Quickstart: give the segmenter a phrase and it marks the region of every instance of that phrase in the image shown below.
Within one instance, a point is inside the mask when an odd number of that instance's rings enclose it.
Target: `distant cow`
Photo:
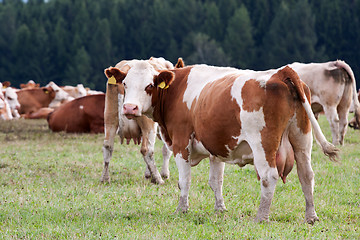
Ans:
[[[8,103],[5,99],[4,95],[2,91],[2,87],[3,87],[2,83],[0,81],[0,120],[11,120],[13,118],[11,112],[10,107]]]
[[[9,87],[5,89],[4,95],[5,101],[7,101],[8,104],[10,108],[12,117],[15,119],[21,118],[20,117],[19,110],[20,108],[20,104],[18,100],[17,90],[13,88]]]
[[[353,117],[349,122],[349,124],[348,125],[353,128],[355,129],[359,129],[360,127],[358,123],[357,122],[355,117]],[[360,88],[358,91],[358,101],[360,101]]]
[[[124,91],[124,86],[121,84],[117,84],[115,79],[110,79],[107,84],[105,110],[105,139],[103,145],[104,166],[101,178],[101,182],[110,182],[109,165],[112,155],[115,135],[117,130],[120,137],[121,144],[125,138],[129,142],[132,138],[136,144],[141,144],[141,153],[147,165],[145,173],[145,177],[149,178],[150,176],[152,182],[158,184],[164,184],[162,177],[168,178],[170,174],[169,169],[169,160],[172,154],[170,150],[164,145],[162,150],[163,154],[163,163],[160,175],[155,165],[154,154],[154,148],[157,131],[157,124],[145,116],[132,120],[127,118],[121,114],[121,109],[123,101]],[[161,70],[170,69],[174,68],[173,64],[163,58],[152,58],[147,61],[152,65],[154,69]],[[115,67],[123,71],[127,72],[137,60],[123,60],[116,65]]]
[[[311,91],[311,98],[312,108],[315,114],[323,111],[330,125],[332,134],[333,144],[343,144],[346,131],[347,130],[349,109],[352,101],[354,105],[355,121],[358,125],[360,121],[360,106],[356,91],[356,83],[353,71],[348,64],[343,61],[338,60],[324,63],[308,63],[310,64],[296,63],[288,65],[295,70],[303,81],[308,85]]]
[[[68,93],[71,97],[76,98],[82,97],[87,95],[87,92],[83,85],[84,84],[77,84],[77,86],[76,87],[67,85],[67,86],[60,87],[64,90],[64,91]]]
[[[331,143],[327,142],[313,114],[310,104],[310,91],[291,67],[285,67],[277,71],[245,73],[236,69],[198,65],[178,69],[157,71],[146,61],[137,61],[126,73],[116,68],[107,68],[105,73],[109,79],[113,77],[125,85],[125,94],[122,113],[130,118],[137,118],[146,115],[158,122],[164,138],[173,151],[179,172],[180,199],[177,211],[187,211],[191,176],[191,166],[196,166],[203,158],[210,157],[210,170],[209,183],[215,194],[215,210],[226,210],[222,193],[224,162],[235,164],[242,166],[253,162],[261,184],[261,197],[259,209],[256,217],[256,221],[267,221],[276,183],[280,176],[284,182],[296,159],[298,174],[306,202],[305,220],[310,224],[318,219],[313,202],[314,173],[311,167],[312,134],[311,125],[314,129],[314,134],[324,153],[334,160],[337,156],[337,150]]]
[[[39,83],[35,83],[33,80],[29,80],[26,84],[20,84],[20,88],[23,89],[29,89],[36,88],[40,88],[40,84]]]
[[[104,119],[105,97],[104,93],[97,95],[91,95],[78,98],[71,101],[62,105],[54,111],[50,113],[47,119],[48,123],[50,129],[55,132],[64,131],[68,133],[104,133]]]
[[[67,101],[70,96],[64,91],[58,87],[55,83],[51,82],[48,86],[40,88],[24,89],[17,91],[18,99],[20,104],[20,108],[19,113],[24,115],[25,118],[32,118],[33,114],[37,115],[36,112],[42,108],[46,108],[50,107],[53,108],[60,105],[62,101]]]

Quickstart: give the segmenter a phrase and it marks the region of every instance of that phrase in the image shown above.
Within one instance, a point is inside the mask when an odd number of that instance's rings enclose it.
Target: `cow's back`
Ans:
[[[70,133],[100,133],[104,132],[104,118],[105,98],[105,94],[100,94],[96,95],[91,95],[79,98],[65,104],[60,107],[53,112],[49,115],[48,120],[49,127],[52,131],[56,132],[63,131]]]
[[[36,89],[22,89],[18,91],[17,90],[18,100],[20,104],[20,109],[19,114],[24,114],[34,112],[41,108],[46,107],[48,107],[54,96],[53,94],[42,90],[43,89],[38,89],[34,88]]]

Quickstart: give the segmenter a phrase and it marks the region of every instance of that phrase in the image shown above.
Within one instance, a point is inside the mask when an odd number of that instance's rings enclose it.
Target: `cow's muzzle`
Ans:
[[[140,116],[139,111],[139,109],[137,105],[131,104],[124,104],[123,107],[122,112],[128,119],[132,119],[136,117],[136,116]]]

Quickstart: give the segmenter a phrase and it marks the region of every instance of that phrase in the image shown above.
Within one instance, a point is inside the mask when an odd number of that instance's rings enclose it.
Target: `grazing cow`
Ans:
[[[76,87],[72,86],[64,86],[60,88],[62,89],[70,95],[71,97],[76,98],[82,97],[87,95],[87,91],[84,87],[83,84],[77,84],[77,86]]]
[[[68,133],[104,133],[104,118],[105,98],[105,94],[100,94],[98,95],[91,95],[78,98],[75,99],[62,105],[49,114],[47,119],[48,123],[50,129],[55,132],[64,131]]]
[[[356,91],[356,83],[353,71],[348,64],[343,61],[338,60],[324,63],[311,63],[307,64],[299,63],[295,63],[288,65],[297,72],[301,80],[307,84],[311,91],[311,96],[312,108],[315,114],[319,113],[323,110],[326,117],[330,125],[332,134],[333,144],[339,144],[343,145],[348,123],[348,119],[349,109],[352,101],[354,105],[355,119],[358,125],[360,121],[360,106]]]
[[[222,193],[224,162],[243,166],[250,163],[254,164],[261,186],[261,201],[255,221],[268,221],[269,214],[276,183],[279,177],[285,181],[296,159],[298,175],[306,201],[305,219],[310,224],[318,220],[313,201],[314,173],[311,167],[312,134],[311,125],[314,129],[314,134],[323,151],[332,160],[336,160],[338,150],[326,140],[311,110],[310,101],[310,91],[289,66],[277,71],[249,72],[228,68],[198,65],[171,70],[156,71],[147,61],[135,62],[126,74],[117,68],[109,68],[105,70],[106,76],[124,84],[125,94],[122,113],[131,118],[148,116],[158,123],[164,138],[173,151],[179,172],[179,186],[181,193],[177,211],[188,211],[188,197],[191,179],[191,166],[197,165],[203,158],[210,157],[210,169],[209,184],[215,194],[215,210],[226,210]]]
[[[122,84],[117,84],[110,79],[107,84],[105,106],[105,137],[103,145],[103,150],[104,166],[101,178],[101,182],[110,182],[109,165],[112,155],[115,135],[117,130],[120,137],[121,144],[125,138],[128,144],[131,139],[137,144],[141,144],[141,153],[147,166],[145,173],[146,178],[151,178],[151,182],[158,184],[164,184],[162,177],[168,178],[170,174],[169,169],[169,160],[171,156],[171,152],[164,143],[162,151],[163,155],[163,163],[160,175],[155,165],[154,154],[154,148],[157,130],[157,125],[151,120],[145,116],[133,120],[131,119],[127,119],[119,110],[122,106],[124,94],[124,88]],[[163,58],[152,58],[147,61],[152,65],[154,69],[160,70],[171,69],[175,67],[171,63]],[[137,60],[130,60],[132,61],[123,60],[114,67],[123,71],[127,72]]]
[[[36,113],[40,109],[46,107],[54,108],[54,107],[59,105],[61,101],[66,101],[69,99],[69,95],[64,91],[58,87],[55,83],[52,83],[48,86],[40,88],[26,89],[17,90],[18,100],[20,104],[20,108],[19,113],[24,115],[25,118],[32,118],[32,114]]]

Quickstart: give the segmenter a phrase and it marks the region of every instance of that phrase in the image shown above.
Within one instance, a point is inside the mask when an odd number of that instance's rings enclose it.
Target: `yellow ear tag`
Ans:
[[[117,84],[116,81],[115,77],[113,76],[108,79],[108,84]]]
[[[166,86],[165,82],[164,81],[162,82],[157,86],[162,89],[166,89],[170,86]]]
[[[43,91],[47,94],[49,94],[49,91],[47,90]]]

